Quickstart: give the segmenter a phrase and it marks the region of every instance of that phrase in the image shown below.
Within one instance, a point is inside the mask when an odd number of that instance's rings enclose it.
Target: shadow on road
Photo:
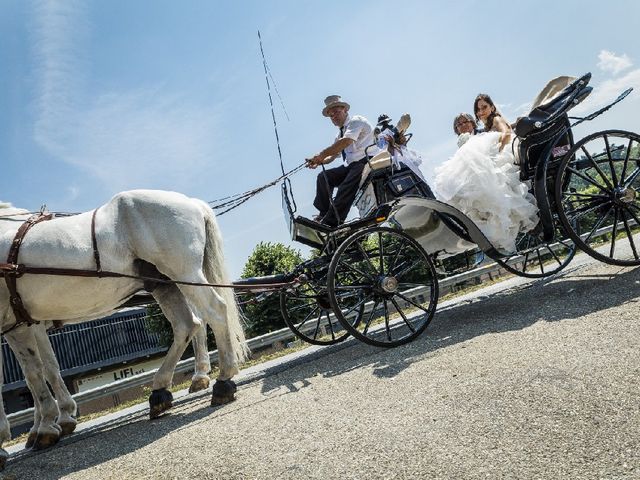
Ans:
[[[556,322],[596,313],[629,302],[640,302],[640,269],[621,269],[614,275],[588,275],[583,268],[578,267],[552,279],[539,280],[496,293],[476,296],[437,311],[434,321],[422,336],[410,344],[394,349],[383,349],[366,345],[351,339],[341,344],[322,349],[313,355],[266,370],[261,387],[264,394],[280,389],[293,393],[308,387],[313,376],[335,377],[356,369],[368,368],[382,381],[396,376],[416,361],[423,360],[425,355],[437,355],[439,350],[488,334],[520,330],[541,321]],[[46,452],[20,454],[10,460],[5,473],[17,474],[17,478],[55,478],[92,467],[135,451],[162,438],[171,432],[187,427],[212,415],[223,415],[235,411],[233,404],[213,409],[207,406],[193,411],[187,407],[203,400],[203,395],[196,394],[180,400],[170,415],[153,421],[147,420],[146,413],[139,413],[102,426],[93,431],[74,435]],[[73,458],[65,449],[74,444],[73,449],[81,453]]]

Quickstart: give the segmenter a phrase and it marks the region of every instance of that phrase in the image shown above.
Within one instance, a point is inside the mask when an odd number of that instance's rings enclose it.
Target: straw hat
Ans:
[[[350,107],[348,103],[343,101],[339,95],[330,95],[325,98],[324,103],[325,101],[325,106],[322,111],[323,116],[328,117],[328,113],[327,113],[329,109],[335,106],[344,106],[348,111]]]

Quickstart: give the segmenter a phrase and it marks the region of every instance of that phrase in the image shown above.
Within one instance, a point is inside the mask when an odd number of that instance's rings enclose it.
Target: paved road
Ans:
[[[72,436],[49,451],[12,457],[4,474],[19,479],[213,479],[252,478],[267,479],[474,478],[623,479],[640,478],[640,324],[638,317],[640,294],[640,270],[606,266],[579,256],[565,273],[550,280],[534,281],[512,280],[442,305],[427,333],[411,344],[388,351],[349,341],[338,346],[319,349],[269,365],[266,370],[245,375],[235,403],[212,410],[204,393],[182,397],[170,415],[150,423],[142,412],[133,413]]]

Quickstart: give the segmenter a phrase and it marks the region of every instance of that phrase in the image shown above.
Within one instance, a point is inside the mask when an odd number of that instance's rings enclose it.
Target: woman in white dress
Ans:
[[[494,246],[503,253],[511,253],[515,251],[515,240],[518,233],[533,229],[539,221],[534,197],[529,193],[528,188],[519,178],[519,169],[515,163],[514,157],[506,146],[510,143],[512,133],[509,125],[497,110],[489,95],[479,94],[474,103],[474,112],[477,120],[481,121],[485,127],[484,132],[476,135],[465,134],[468,138],[450,159],[436,169],[434,189],[438,199],[457,208],[467,215],[480,229]],[[458,133],[459,129],[454,123],[454,130]]]

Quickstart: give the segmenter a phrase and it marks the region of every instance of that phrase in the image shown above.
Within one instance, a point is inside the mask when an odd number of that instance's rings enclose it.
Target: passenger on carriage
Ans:
[[[420,153],[407,147],[407,138],[405,135],[406,130],[409,126],[411,121],[409,114],[405,113],[400,119],[396,128],[389,122],[393,121],[386,115],[381,115],[378,119],[376,131],[381,130],[377,135],[377,146],[382,150],[388,151],[395,168],[401,169],[405,166],[409,168],[413,173],[425,183],[427,183],[425,178],[419,167],[423,162],[423,158]]]
[[[436,169],[434,188],[438,199],[459,209],[475,223],[495,247],[504,253],[511,253],[515,251],[515,240],[519,232],[532,230],[539,222],[535,198],[529,192],[528,186],[520,181],[518,167],[508,145],[512,134],[510,126],[498,111],[489,95],[481,94],[476,97],[474,104],[475,119],[482,122],[485,132],[471,136],[460,147],[453,156]],[[459,132],[454,123],[454,131]]]
[[[459,113],[454,119],[453,124],[453,128],[454,132],[458,137],[458,147],[460,147],[473,135],[479,133],[476,121],[472,115],[467,113]]]
[[[330,118],[333,124],[339,128],[339,132],[334,142],[307,160],[307,166],[312,169],[329,163],[341,156],[345,164],[319,173],[316,184],[316,194],[313,204],[320,212],[314,219],[329,226],[337,226],[345,221],[357,193],[363,170],[369,158],[364,150],[374,143],[373,128],[366,118],[358,115],[349,116],[350,105],[337,95],[332,95],[325,98],[325,105],[322,111],[323,116]],[[370,148],[367,153],[372,156],[377,152],[377,148]],[[337,187],[337,193],[332,200],[333,192]]]

